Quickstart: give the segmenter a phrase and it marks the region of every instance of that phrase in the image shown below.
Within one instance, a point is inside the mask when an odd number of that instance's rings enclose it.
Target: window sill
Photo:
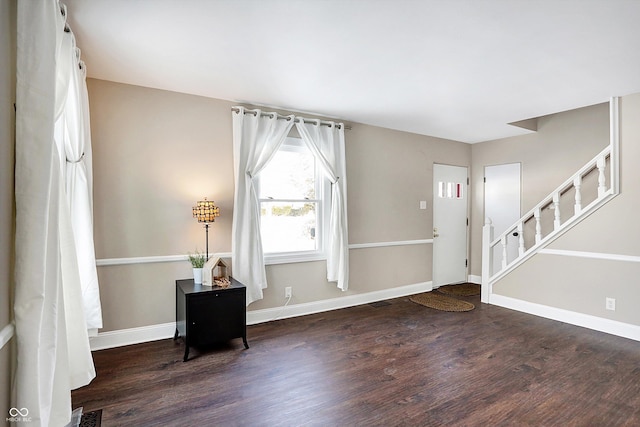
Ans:
[[[307,262],[322,261],[326,261],[326,255],[322,253],[298,254],[293,253],[291,254],[265,255],[264,257],[265,265],[270,265],[285,264]]]

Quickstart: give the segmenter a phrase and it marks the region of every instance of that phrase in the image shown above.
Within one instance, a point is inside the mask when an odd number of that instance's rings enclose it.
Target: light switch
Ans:
[[[420,209],[422,210],[427,209],[427,202],[425,201],[420,201]]]

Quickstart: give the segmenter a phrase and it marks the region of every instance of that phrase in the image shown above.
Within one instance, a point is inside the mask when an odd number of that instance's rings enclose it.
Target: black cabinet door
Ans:
[[[245,298],[242,291],[225,291],[223,292],[211,292],[204,295],[198,295],[189,299],[188,305],[190,326],[189,337],[190,345],[206,345],[244,336],[244,332],[246,321],[245,306]]]

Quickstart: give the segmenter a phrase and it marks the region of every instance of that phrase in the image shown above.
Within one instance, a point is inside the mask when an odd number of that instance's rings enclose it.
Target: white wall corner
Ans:
[[[610,108],[610,147],[611,145],[610,162],[611,169],[610,173],[611,189],[614,195],[618,195],[620,186],[620,127],[619,104],[619,97],[612,97],[609,104]]]
[[[468,282],[470,283],[482,285],[482,276],[480,275],[469,275],[468,278]]]

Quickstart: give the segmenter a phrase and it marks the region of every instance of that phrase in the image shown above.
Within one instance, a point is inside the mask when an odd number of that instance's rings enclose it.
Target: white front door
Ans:
[[[484,204],[485,208],[485,218],[491,219],[494,229],[494,238],[498,237],[517,221],[521,215],[521,163],[485,166]],[[507,259],[509,263],[518,256],[518,237],[510,234],[507,238]],[[494,249],[491,275],[501,269],[502,255],[502,245],[497,245]]]
[[[466,167],[453,166],[434,164],[433,177],[433,274],[432,282],[434,287],[448,284],[465,282],[467,278],[467,234],[468,222],[467,218],[468,210],[468,171]]]

